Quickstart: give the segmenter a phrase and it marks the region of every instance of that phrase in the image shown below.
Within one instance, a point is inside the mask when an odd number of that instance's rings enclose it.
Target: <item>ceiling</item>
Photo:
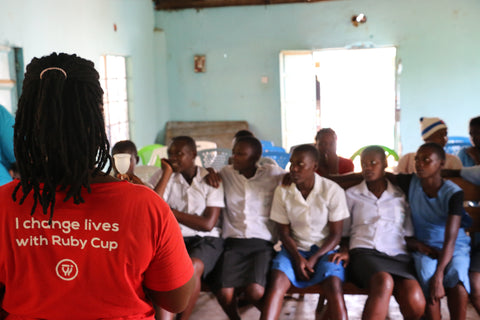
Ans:
[[[255,5],[269,5],[273,4],[296,3],[307,3],[311,2],[332,1],[336,0],[154,0],[156,10],[174,10],[192,8],[200,9],[201,8],[219,7],[232,6]]]

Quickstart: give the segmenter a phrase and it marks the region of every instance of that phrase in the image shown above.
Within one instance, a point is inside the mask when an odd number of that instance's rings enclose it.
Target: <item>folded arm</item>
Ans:
[[[207,207],[202,214],[203,215],[190,214],[173,209],[172,211],[178,222],[192,229],[202,231],[211,231],[215,226],[218,220],[220,214],[221,208],[219,207]]]

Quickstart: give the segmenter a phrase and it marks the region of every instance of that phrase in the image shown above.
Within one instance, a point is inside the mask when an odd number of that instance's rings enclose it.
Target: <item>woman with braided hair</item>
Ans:
[[[194,284],[192,264],[186,251],[179,227],[167,204],[150,189],[118,180],[108,175],[111,165],[108,141],[104,130],[102,90],[99,83],[99,76],[92,62],[73,55],[54,53],[41,58],[34,58],[27,67],[14,128],[14,148],[21,179],[0,187],[0,289],[5,291],[1,307],[11,316],[26,319],[116,319],[120,318],[155,319],[151,300],[171,312],[181,312],[186,306]]]

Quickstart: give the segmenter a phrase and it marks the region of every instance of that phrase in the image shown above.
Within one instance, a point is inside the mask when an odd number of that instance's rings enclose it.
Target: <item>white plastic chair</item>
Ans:
[[[203,140],[199,140],[195,142],[197,143],[196,144],[197,150],[198,151],[206,149],[213,149],[217,148],[217,144],[215,142]]]
[[[197,152],[200,151],[208,149],[215,149],[217,148],[217,144],[215,142],[204,140],[197,140],[196,143]],[[199,166],[203,166],[202,161],[198,155],[197,156],[195,160],[195,165]]]
[[[198,152],[198,156],[201,160],[202,166],[206,168],[211,167],[218,171],[222,168],[228,164],[228,160],[232,154],[230,149],[222,148],[217,148],[215,149],[205,149]]]
[[[162,146],[164,147],[160,147],[154,150],[153,151],[147,165],[150,166],[154,166],[157,160],[157,159],[168,158],[168,151],[167,153],[168,147],[166,146]]]

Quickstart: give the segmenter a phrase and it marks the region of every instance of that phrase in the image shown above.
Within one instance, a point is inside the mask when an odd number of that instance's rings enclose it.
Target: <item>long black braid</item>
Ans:
[[[12,195],[14,202],[20,186],[23,193],[19,203],[22,204],[30,192],[33,192],[33,205],[31,212],[32,216],[39,202],[46,215],[50,206],[50,223],[54,213],[56,190],[66,190],[65,202],[72,197],[75,204],[84,202],[81,193],[82,186],[90,192],[89,175],[94,176],[104,173],[102,171],[108,164],[107,175],[111,168],[111,159],[109,153],[109,143],[106,135],[103,114],[103,93],[99,81],[99,75],[92,62],[73,55],[52,53],[51,55],[40,58],[34,58],[27,67],[21,96],[19,101],[14,128],[14,150],[21,178]],[[47,68],[62,68],[60,69],[51,69],[41,73]]]

